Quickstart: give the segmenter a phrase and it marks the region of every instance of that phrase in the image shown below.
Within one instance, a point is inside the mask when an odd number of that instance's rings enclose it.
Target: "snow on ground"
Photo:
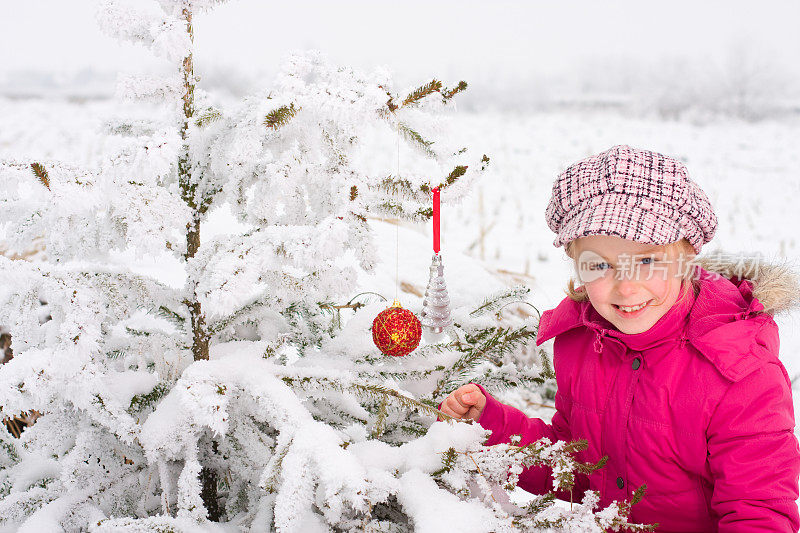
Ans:
[[[552,247],[553,236],[544,223],[544,212],[554,177],[570,163],[620,143],[651,149],[681,158],[687,164],[691,176],[707,191],[719,218],[718,234],[707,250],[762,255],[766,261],[789,261],[800,267],[800,239],[796,234],[800,219],[795,199],[800,195],[800,118],[752,123],[729,119],[688,122],[626,117],[610,111],[575,110],[517,114],[486,113],[454,115],[452,127],[467,146],[491,156],[490,173],[461,206],[449,206],[443,193],[442,244],[447,282],[454,304],[464,303],[514,281],[524,283],[533,289],[533,301],[541,310],[554,306],[561,298],[572,267],[561,251]],[[0,158],[28,161],[58,159],[91,169],[117,144],[102,134],[100,128],[112,116],[148,117],[160,111],[152,106],[105,101],[73,102],[58,100],[0,100]],[[421,306],[421,299],[413,294],[426,286],[430,256],[430,228],[398,226],[374,221],[384,262],[375,274],[361,279],[361,291],[376,291],[393,300],[396,274],[405,291],[400,293],[401,303],[415,311]],[[800,311],[777,318],[782,336],[781,357],[792,377],[800,373]],[[137,262],[136,269],[154,275],[175,286],[183,281],[179,263],[153,258]],[[213,214],[203,231],[204,235],[236,229],[224,210]],[[399,264],[395,254],[395,234],[399,234]],[[397,154],[377,153],[375,157],[395,158]],[[128,263],[132,257],[120,254],[119,262]]]

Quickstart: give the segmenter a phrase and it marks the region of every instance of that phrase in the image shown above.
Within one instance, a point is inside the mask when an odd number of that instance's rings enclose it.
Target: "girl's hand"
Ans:
[[[477,385],[473,384],[467,384],[453,391],[441,404],[440,410],[444,413],[458,419],[468,418],[477,421],[486,405],[486,398]]]

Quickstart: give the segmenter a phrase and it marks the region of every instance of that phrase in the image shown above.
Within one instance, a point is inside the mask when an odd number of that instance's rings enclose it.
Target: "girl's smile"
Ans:
[[[618,310],[623,317],[630,318],[638,315],[652,300],[641,304],[630,306],[628,306],[613,304]]]

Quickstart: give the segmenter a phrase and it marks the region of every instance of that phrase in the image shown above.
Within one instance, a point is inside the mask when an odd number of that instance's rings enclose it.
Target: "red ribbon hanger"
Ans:
[[[440,250],[440,192],[438,187],[433,189],[433,247],[435,254],[438,254]]]

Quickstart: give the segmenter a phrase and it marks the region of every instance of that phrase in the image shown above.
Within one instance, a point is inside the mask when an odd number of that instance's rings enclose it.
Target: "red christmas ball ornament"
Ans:
[[[393,356],[405,356],[412,352],[419,345],[422,333],[420,320],[410,311],[403,308],[397,300],[391,306],[377,315],[373,322],[372,329],[373,341],[380,351],[386,355]]]

